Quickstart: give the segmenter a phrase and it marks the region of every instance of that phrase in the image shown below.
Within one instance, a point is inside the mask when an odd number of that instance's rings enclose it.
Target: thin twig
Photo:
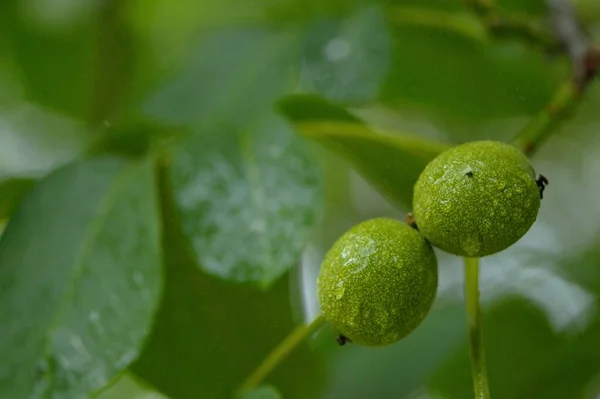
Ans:
[[[546,107],[521,130],[512,143],[528,155],[532,155],[549,136],[554,132],[556,127],[568,116],[579,103],[584,91],[600,71],[600,49],[589,45],[580,29],[574,10],[568,0],[546,0],[551,14],[556,35],[560,40],[564,50],[572,62],[572,75],[567,82],[563,83],[557,90]]]
[[[573,81],[580,91],[584,90],[591,80],[597,75],[600,68],[600,49],[590,46],[580,28],[574,8],[569,0],[546,0],[551,16],[555,32],[567,54],[571,60],[573,67]]]
[[[574,64],[580,63],[588,47],[587,42],[583,35],[576,19],[575,12],[569,0],[546,0],[547,6],[549,10],[555,32],[565,49],[568,55]]]
[[[308,325],[300,325],[293,331],[275,348],[267,356],[263,361],[247,378],[240,386],[238,390],[240,392],[246,391],[254,388],[260,384],[272,370],[276,368],[299,344],[312,335],[325,321],[322,316],[318,316],[313,322]]]
[[[546,52],[551,53],[559,49],[561,43],[557,40],[552,31],[543,24],[526,15],[512,14],[503,14],[497,4],[492,0],[464,0],[465,4],[479,17],[490,33],[498,37],[512,37],[519,38],[527,42],[540,47]]]
[[[523,151],[526,155],[531,156],[555,130],[555,129],[577,104],[580,92],[576,87],[571,80],[570,80],[560,86],[546,107],[527,124],[517,135],[514,139],[512,144]]]
[[[468,325],[469,343],[473,384],[474,387],[475,399],[490,399],[490,394],[485,359],[481,318],[479,284],[479,258],[464,258],[464,262],[465,300]]]

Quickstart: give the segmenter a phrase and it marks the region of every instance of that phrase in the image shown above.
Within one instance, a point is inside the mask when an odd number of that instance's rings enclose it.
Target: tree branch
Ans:
[[[540,47],[548,52],[554,52],[560,49],[561,43],[555,36],[552,31],[540,23],[525,15],[521,15],[513,14],[503,15],[498,7],[493,0],[463,0],[466,5],[479,17],[490,33],[498,37],[513,37],[521,39],[527,42]]]
[[[532,155],[539,147],[554,131],[561,121],[565,119],[579,103],[583,93],[587,87],[600,72],[600,49],[589,45],[579,26],[575,12],[568,0],[546,0],[551,14],[556,35],[559,39],[565,52],[570,58],[572,65],[572,76],[558,88],[547,106],[520,131],[512,143],[528,155]]]
[[[274,349],[267,356],[263,361],[247,378],[239,387],[238,392],[243,392],[254,388],[260,384],[268,375],[274,369],[301,343],[308,338],[320,327],[325,323],[324,317],[320,315],[308,325],[300,325],[293,331]]]
[[[569,0],[546,0],[551,16],[555,33],[562,45],[566,53],[571,60],[573,67],[573,83],[582,91],[598,73],[600,66],[600,49],[590,46],[582,32],[578,22],[574,8]]]

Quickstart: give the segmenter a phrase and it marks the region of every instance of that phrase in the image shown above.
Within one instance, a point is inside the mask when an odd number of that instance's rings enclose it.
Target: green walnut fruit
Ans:
[[[414,188],[413,211],[415,220],[419,230],[433,245],[453,254],[469,257],[481,257],[493,254],[508,248],[520,239],[530,228],[536,219],[540,205],[540,192],[532,165],[524,154],[510,145],[493,141],[477,141],[457,146],[444,152],[429,163],[420,176]]]
[[[419,325],[430,309],[436,295],[438,274],[436,257],[432,247],[417,231],[406,224],[396,220],[384,218],[376,218],[358,224],[342,235],[328,252],[323,262],[318,280],[318,293],[322,314],[327,321],[345,337],[356,343],[369,346],[381,346],[393,343],[407,335]]]

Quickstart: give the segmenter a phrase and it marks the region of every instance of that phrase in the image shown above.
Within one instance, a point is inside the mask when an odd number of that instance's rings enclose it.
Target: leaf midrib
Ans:
[[[371,140],[395,147],[401,150],[428,156],[436,155],[450,148],[448,144],[433,140],[420,138],[417,135],[400,132],[388,133],[387,131],[380,133],[376,132],[379,130],[362,124],[350,122],[328,121],[311,122],[295,123],[301,134],[307,138],[314,139],[319,139],[328,137],[339,138],[351,137]]]
[[[264,230],[258,234],[262,239],[265,250],[264,257],[269,266],[274,265],[272,247],[267,232],[268,228],[267,224],[268,220],[267,215],[267,210],[265,206],[265,197],[264,188],[261,182],[261,173],[260,169],[253,146],[251,133],[244,131],[239,134],[238,141],[242,163],[246,170],[245,176],[250,188],[250,196],[254,205],[264,222]],[[259,282],[266,280],[263,275]]]
[[[110,212],[115,204],[122,186],[127,177],[133,169],[130,165],[124,165],[121,170],[116,173],[111,184],[99,202],[93,217],[86,227],[84,235],[81,241],[80,250],[70,274],[67,285],[63,292],[61,299],[58,303],[58,308],[54,314],[51,321],[48,326],[43,338],[45,344],[44,359],[48,360],[53,357],[52,338],[59,326],[59,323],[67,308],[67,305],[74,296],[78,289],[78,283],[82,276],[85,269],[85,261],[93,249],[97,238],[102,230]],[[51,392],[54,382],[54,371],[52,367],[47,374],[49,381],[44,396]]]

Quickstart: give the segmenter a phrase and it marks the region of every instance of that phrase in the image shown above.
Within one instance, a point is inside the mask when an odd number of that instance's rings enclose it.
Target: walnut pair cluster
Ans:
[[[477,141],[454,147],[440,154],[426,166],[414,187],[413,209],[414,221],[411,225],[390,218],[376,218],[358,224],[342,235],[328,252],[323,262],[318,280],[318,293],[323,316],[342,334],[337,340],[342,344],[349,341],[368,346],[379,346],[391,344],[406,336],[418,326],[429,312],[437,291],[438,267],[434,247],[453,254],[466,257],[483,257],[502,251],[515,243],[530,229],[538,214],[545,178],[538,179],[528,158],[516,148],[503,143],[491,141]]]

